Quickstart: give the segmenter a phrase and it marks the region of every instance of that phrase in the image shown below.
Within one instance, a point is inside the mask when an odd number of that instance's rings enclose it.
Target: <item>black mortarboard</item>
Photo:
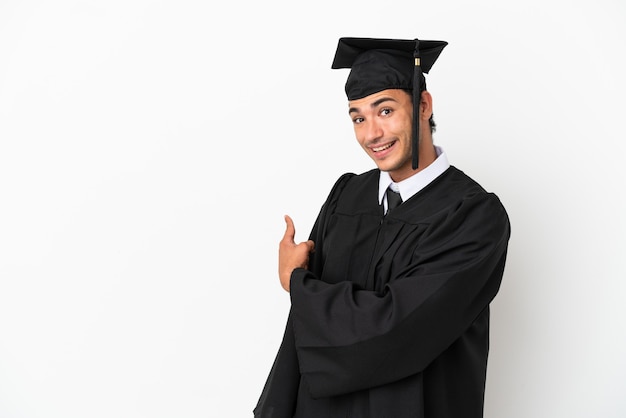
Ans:
[[[418,115],[421,93],[426,87],[423,73],[428,73],[432,66],[447,43],[443,41],[421,40],[405,40],[344,37],[340,38],[333,63],[331,68],[335,69],[344,68],[351,68],[345,87],[348,100],[356,100],[386,89],[400,89],[413,90],[413,136],[412,140],[413,158],[412,165],[415,170],[418,165],[419,119]]]

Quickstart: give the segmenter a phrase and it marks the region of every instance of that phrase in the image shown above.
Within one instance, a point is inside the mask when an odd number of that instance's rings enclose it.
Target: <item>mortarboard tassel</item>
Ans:
[[[419,149],[419,111],[421,99],[421,87],[420,83],[422,72],[421,67],[419,47],[419,40],[415,38],[415,45],[414,54],[415,64],[413,78],[413,124],[412,147],[412,169],[418,169]]]

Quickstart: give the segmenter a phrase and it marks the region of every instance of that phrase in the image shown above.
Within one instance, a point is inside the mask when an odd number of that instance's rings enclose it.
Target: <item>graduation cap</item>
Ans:
[[[412,166],[415,170],[418,166],[419,121],[419,105],[422,91],[426,89],[425,79],[422,73],[428,73],[434,63],[447,43],[443,41],[423,40],[408,40],[365,38],[344,37],[339,39],[337,49],[331,69],[351,68],[345,87],[348,100],[356,100],[386,89],[401,89],[412,90],[413,104]]]

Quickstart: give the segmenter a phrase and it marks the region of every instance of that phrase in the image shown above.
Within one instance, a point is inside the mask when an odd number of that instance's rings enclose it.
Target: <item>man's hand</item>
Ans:
[[[295,236],[295,227],[291,218],[285,214],[286,228],[285,233],[279,245],[279,276],[282,287],[289,293],[290,287],[290,280],[293,270],[297,268],[308,268],[309,255],[314,249],[314,242],[310,240],[296,244],[294,240]]]

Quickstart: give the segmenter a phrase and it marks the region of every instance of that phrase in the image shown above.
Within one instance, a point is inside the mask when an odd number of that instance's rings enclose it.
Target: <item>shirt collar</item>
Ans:
[[[379,179],[379,203],[383,204],[385,193],[388,187],[400,193],[402,201],[406,201],[429,184],[450,167],[446,154],[441,147],[435,146],[437,157],[435,161],[422,170],[402,181],[397,183],[393,182],[388,172],[381,171]]]

